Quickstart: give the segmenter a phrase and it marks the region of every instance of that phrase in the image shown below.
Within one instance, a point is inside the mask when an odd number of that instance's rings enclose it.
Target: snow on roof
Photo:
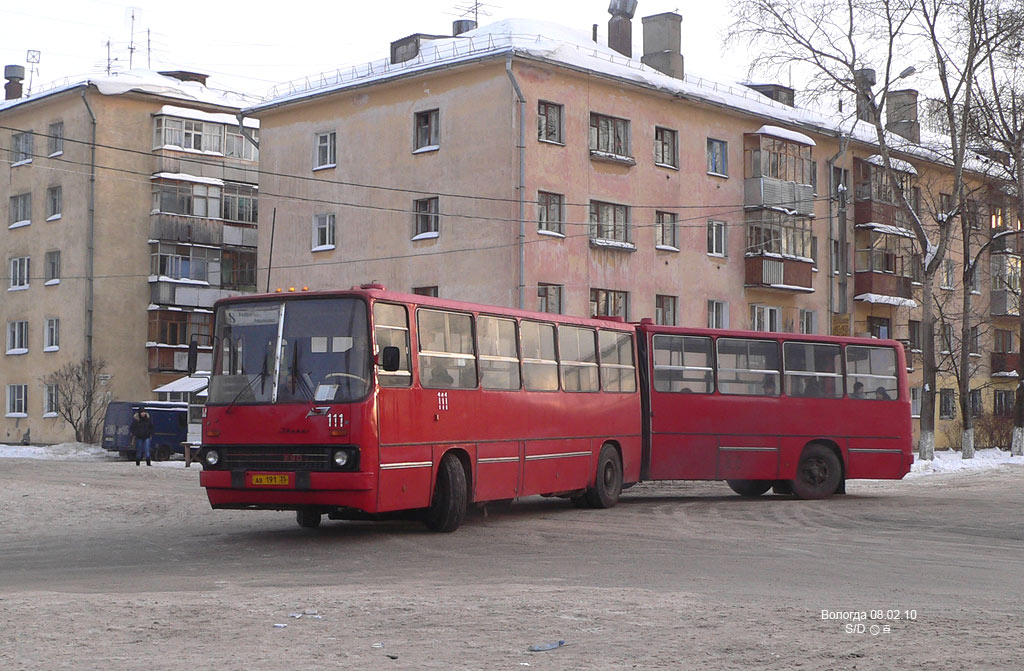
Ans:
[[[890,157],[890,162],[893,169],[902,172],[917,175],[917,171],[912,164],[906,161],[898,159],[894,157]],[[880,166],[884,166],[884,160],[882,156],[878,154],[874,154],[865,159],[869,163]]]
[[[854,300],[862,301],[875,304],[886,304],[901,307],[917,308],[917,302],[911,299],[870,293],[855,295]]]
[[[807,145],[814,146],[816,145],[815,141],[807,135],[775,126],[771,125],[763,125],[754,133],[767,135]]]
[[[170,105],[165,105],[155,114],[162,115],[167,115],[177,117],[223,124],[234,126],[238,125],[237,118],[233,115],[221,113],[213,113],[187,108]],[[242,121],[245,127],[259,128],[259,120],[250,118],[246,118]]]
[[[880,223],[868,222],[868,223],[855,224],[855,228],[864,229],[869,229],[883,234],[894,235],[916,239],[916,235],[912,231],[908,229]]]
[[[191,393],[206,389],[209,381],[205,378],[195,378],[186,376],[156,388],[152,390],[155,393],[171,393],[184,392]]]
[[[165,179],[181,181],[218,186],[224,186],[224,181],[220,179],[197,176],[184,173],[177,173],[161,172],[152,175],[150,179]]]

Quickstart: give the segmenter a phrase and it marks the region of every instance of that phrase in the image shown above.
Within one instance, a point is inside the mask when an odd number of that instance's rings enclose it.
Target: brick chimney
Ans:
[[[637,0],[611,0],[608,11],[612,15],[608,25],[608,46],[628,58],[632,58],[632,29],[631,20],[634,16],[637,5]]]
[[[890,91],[886,98],[886,129],[915,143],[920,143],[920,126],[918,114],[918,91],[910,89],[895,91]]]
[[[871,97],[871,87],[875,85],[876,81],[876,74],[875,70],[868,68],[854,71],[854,83],[857,91],[856,112],[857,119],[867,121],[871,121],[870,105]]]
[[[4,76],[7,81],[5,85],[5,100],[11,100],[21,98],[23,93],[22,82],[25,75],[25,68],[20,65],[7,65],[4,69]]]
[[[642,62],[665,74],[678,79],[683,79],[684,71],[684,61],[681,51],[681,15],[671,12],[667,12],[651,16],[643,17],[643,51]]]

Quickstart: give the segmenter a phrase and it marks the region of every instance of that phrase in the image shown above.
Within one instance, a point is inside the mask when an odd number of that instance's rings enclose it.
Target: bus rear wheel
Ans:
[[[439,465],[437,479],[432,503],[426,512],[424,522],[431,531],[449,533],[455,531],[464,520],[467,509],[467,484],[465,472],[459,459],[453,453],[447,453],[442,459]]]
[[[842,481],[842,465],[834,451],[822,444],[814,443],[804,449],[797,466],[796,476],[792,483],[793,494],[802,499],[821,499],[830,497],[838,490]]]
[[[767,480],[726,480],[728,486],[737,494],[743,497],[750,498],[755,498],[760,496],[769,490],[773,485],[775,481]]]
[[[303,528],[315,528],[319,526],[323,515],[316,509],[306,509],[300,509],[296,511],[296,519],[299,526]]]
[[[622,489],[623,474],[621,461],[617,450],[612,445],[606,444],[602,448],[599,456],[594,487],[588,488],[584,496],[588,505],[593,508],[609,508],[614,506],[617,502]]]

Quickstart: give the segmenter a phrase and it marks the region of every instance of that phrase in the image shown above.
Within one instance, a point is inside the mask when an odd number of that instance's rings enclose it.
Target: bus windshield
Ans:
[[[216,348],[208,400],[209,404],[317,402],[352,402],[365,396],[371,388],[371,357],[366,306],[362,300],[351,298],[325,298],[245,303],[221,306],[216,315]]]

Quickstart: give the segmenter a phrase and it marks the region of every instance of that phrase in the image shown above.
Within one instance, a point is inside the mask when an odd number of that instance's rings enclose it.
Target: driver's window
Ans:
[[[383,387],[407,387],[411,385],[411,375],[409,351],[409,330],[407,313],[404,306],[376,302],[373,309],[374,319],[375,352],[377,361],[381,360],[383,349],[389,346],[397,347],[400,355],[399,366],[396,371],[385,371],[379,363],[376,367],[379,385]]]

